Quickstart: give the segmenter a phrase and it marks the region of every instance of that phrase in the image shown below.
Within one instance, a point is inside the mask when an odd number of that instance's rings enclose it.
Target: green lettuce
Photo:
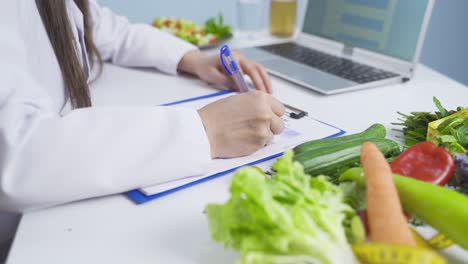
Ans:
[[[237,171],[233,177],[230,188],[231,198],[224,204],[209,204],[205,211],[208,218],[212,239],[240,252],[239,264],[280,264],[333,263],[358,263],[352,251],[348,241],[361,242],[364,238],[364,231],[361,223],[354,210],[345,202],[342,190],[328,181],[326,176],[311,177],[305,174],[301,164],[293,161],[293,151],[287,151],[273,166],[276,172],[270,180],[260,169],[252,167],[246,167]]]

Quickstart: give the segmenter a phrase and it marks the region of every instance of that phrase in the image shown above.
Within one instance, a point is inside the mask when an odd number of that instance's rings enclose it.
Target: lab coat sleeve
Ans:
[[[18,13],[16,1],[5,1],[0,4],[0,31],[4,37],[0,44],[0,73],[1,77],[0,96],[0,211],[23,211],[93,197],[124,192],[132,189],[166,181],[182,176],[198,174],[211,159],[208,140],[198,113],[194,110],[151,107],[139,108],[90,108],[75,110],[63,117],[59,116],[52,108],[51,99],[28,72],[27,61],[20,27],[14,22]]]
[[[95,0],[90,0],[90,11],[92,19],[94,41],[103,59],[118,65],[134,67],[153,67],[167,73],[173,74],[177,73],[177,65],[186,53],[198,49],[194,46],[152,26],[143,24],[131,24],[125,17],[114,14],[110,9],[99,6]]]

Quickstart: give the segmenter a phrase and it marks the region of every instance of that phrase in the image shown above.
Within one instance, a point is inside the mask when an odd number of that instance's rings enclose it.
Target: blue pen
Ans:
[[[240,88],[240,92],[246,92],[250,91],[244,79],[243,74],[231,52],[228,46],[229,45],[225,45],[221,48],[220,53],[220,58],[221,64],[227,73],[234,78],[235,82],[238,86]]]
[[[221,64],[225,70],[229,75],[233,77],[236,83],[240,89],[240,92],[248,92],[249,89],[243,77],[243,75],[228,46],[229,45],[223,45],[220,51],[220,60]],[[286,107],[286,114],[290,117],[294,119],[299,119],[309,114],[307,112],[291,106],[286,104],[282,104]]]

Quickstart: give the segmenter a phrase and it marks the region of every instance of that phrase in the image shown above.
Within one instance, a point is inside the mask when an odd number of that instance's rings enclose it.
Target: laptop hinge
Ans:
[[[353,54],[354,50],[354,47],[352,46],[344,45],[343,49],[342,50],[342,57],[346,59],[352,59]]]

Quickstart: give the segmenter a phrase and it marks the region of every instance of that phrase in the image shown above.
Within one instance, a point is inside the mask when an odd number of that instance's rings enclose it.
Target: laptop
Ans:
[[[435,0],[309,0],[307,6],[304,22],[302,30],[293,41],[251,48],[240,49],[246,56],[263,64],[271,74],[282,78],[327,95],[409,81],[412,77],[420,55],[433,6]]]

